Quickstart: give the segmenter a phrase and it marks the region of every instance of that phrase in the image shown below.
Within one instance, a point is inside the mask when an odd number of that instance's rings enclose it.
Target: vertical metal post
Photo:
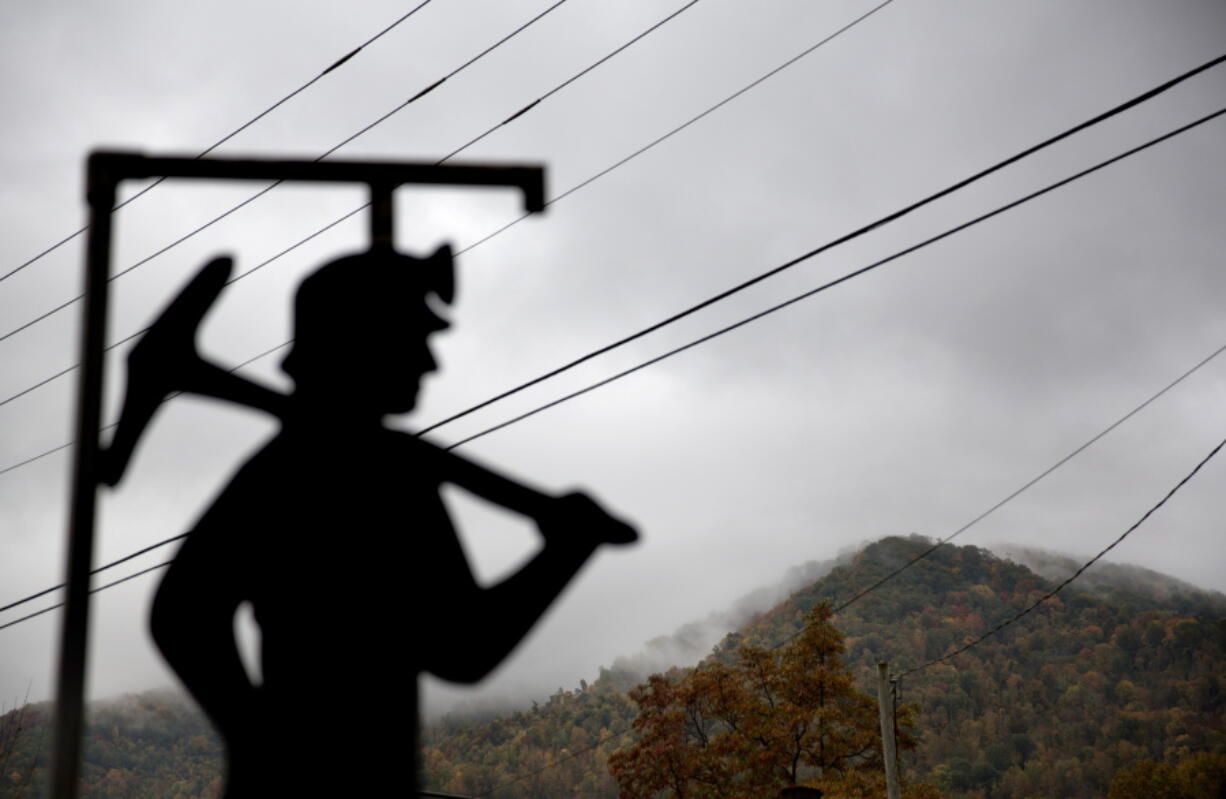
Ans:
[[[895,710],[888,684],[888,662],[880,662],[878,666],[878,686],[879,720],[883,744],[882,749],[887,785],[887,799],[900,799],[900,788],[897,773],[897,760],[894,717]]]
[[[81,373],[78,400],[66,577],[67,590],[61,635],[50,789],[51,799],[76,799],[82,734],[89,609],[89,594],[98,483],[98,462],[105,338],[108,297],[106,272],[111,241],[111,213],[115,203],[115,181],[90,158],[87,180],[90,221],[86,259],[84,316],[80,333]]]
[[[369,185],[371,200],[370,231],[371,248],[380,248],[389,249],[394,246],[394,212],[392,186],[382,183],[373,182]]]

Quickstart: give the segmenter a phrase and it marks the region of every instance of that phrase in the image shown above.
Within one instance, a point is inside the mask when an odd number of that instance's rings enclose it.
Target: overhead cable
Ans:
[[[4,475],[56,453],[71,447],[75,442],[71,441],[43,451],[34,456],[0,469],[0,476]],[[286,347],[293,343],[293,339],[279,344],[250,357],[227,371],[234,372],[277,351]],[[100,428],[102,433],[117,426],[117,423]],[[118,346],[121,342],[117,342],[111,347]],[[135,337],[138,333],[129,338]]]
[[[448,79],[475,63],[567,1],[557,0],[555,3],[446,75],[432,83],[375,120],[331,147],[312,160],[321,161],[388,119],[396,113],[435,89]],[[238,203],[146,256],[108,277],[109,283],[173,249],[262,197],[285,181],[276,180]],[[83,299],[83,294],[74,297],[0,335],[1,342],[55,315]],[[346,213],[342,218],[347,218],[370,206],[368,202]],[[434,163],[440,164],[464,149],[466,145]],[[324,227],[329,228],[342,221],[338,218]]]
[[[695,5],[700,0],[689,0],[689,2],[677,9],[610,52],[557,85],[542,95],[513,113],[508,117],[444,156],[443,162],[482,140],[500,128],[521,117],[541,103],[597,68],[655,31]]]
[[[887,0],[804,50],[707,109],[614,163],[570,188],[546,202],[545,206],[551,205],[582,189],[668,139],[723,106],[762,83],[852,28],[895,0]],[[610,350],[623,345],[685,315],[682,314],[639,333],[632,337],[626,338],[563,366],[524,384],[514,388],[473,407],[433,424],[421,432],[427,432],[478,410],[578,365]],[[229,282],[235,282],[297,248],[318,235],[367,208],[370,204],[364,204],[330,223],[316,232],[297,242],[253,268],[232,278]],[[0,401],[0,407],[34,390],[74,371],[78,365],[74,364]],[[524,219],[526,215],[518,218],[473,243],[457,251],[457,256],[474,248],[495,237]],[[431,89],[496,46],[495,44],[429,87]],[[509,38],[561,3],[559,2],[503,39]],[[372,127],[403,106],[400,106],[367,127]],[[686,313],[691,313],[715,300],[708,300],[706,303],[691,309]],[[43,315],[47,316],[61,309],[62,305]],[[36,323],[42,318],[29,322],[26,326]],[[112,346],[116,346],[129,339],[124,339]],[[885,224],[886,219],[876,224]],[[945,193],[954,190],[949,188]]]
[[[185,538],[189,534],[185,532],[159,541],[91,570],[89,574],[95,574],[108,570],[149,552]],[[60,583],[4,605],[0,607],[0,612],[4,612],[65,587],[66,583]],[[226,371],[233,373],[258,360],[289,345],[292,340],[258,354]],[[0,470],[0,475],[71,446],[71,442],[42,453],[21,463]],[[102,428],[103,432],[117,427],[116,423]],[[117,342],[115,346],[123,342]]]
[[[867,586],[832,608],[832,613],[839,613],[883,586],[995,512],[1009,503],[1076,457],[1164,395],[1226,351],[1226,344],[1224,344],[1133,408],[1051,465],[944,538],[940,539],[887,574]],[[799,636],[800,631],[776,644],[774,648],[779,648]]]
[[[287,102],[350,60],[366,47],[385,35],[412,16],[433,0],[425,0],[413,8],[334,62],[319,73],[260,112],[197,154],[196,158],[202,158]],[[26,261],[0,276],[0,283],[76,238],[89,229],[87,224],[51,245]],[[116,204],[113,210],[117,210],[131,203],[163,182],[167,178],[159,177],[136,193]]]
[[[864,235],[1073,135],[1150,99],[1226,60],[1224,55],[1205,63],[1096,116],[956,182],[945,188],[822,245],[815,254],[823,252]],[[647,335],[765,280],[795,264],[787,263],[742,282],[649,326],[597,349],[423,428],[423,434],[462,418]],[[887,0],[697,115],[546,202],[549,206],[580,190],[642,154],[768,79],[866,19],[894,0]],[[366,204],[329,223],[325,227],[230,281],[234,282],[300,246],[313,237],[365,209]],[[1,406],[74,370],[75,364],[1,401]],[[526,217],[521,216],[457,252],[461,254],[495,237]]]
[[[892,254],[888,256],[749,316],[636,365],[461,439],[451,445],[449,449],[466,444],[617,381],[634,373],[766,317],[937,242],[1082,178],[1225,114],[1225,107],[1178,128],[1067,177]],[[824,245],[799,256],[770,271],[776,272],[813,257],[825,249]]]
[[[609,166],[592,175],[550,199],[544,204],[547,208],[591,184],[667,140],[751,90],[854,27],[895,0],[885,1],[802,51],[694,116]],[[531,214],[523,214],[474,242],[456,251],[456,255],[462,254],[494,238],[528,218]]]
[[[91,570],[90,574],[97,574],[129,561],[135,558],[162,547],[170,543],[181,540],[188,536],[186,532],[152,544]],[[9,610],[34,600],[65,587],[67,583],[61,583],[29,595],[0,607],[0,613]]]
[[[246,270],[225,281],[227,286],[247,277],[309,242],[359,213],[364,208],[358,208],[342,216]],[[76,370],[79,366],[78,362],[9,396],[0,401],[1,407]],[[109,352],[143,335],[150,328],[146,326],[104,347],[104,352]],[[239,368],[274,352],[290,344],[293,340],[282,343],[248,359],[235,368]],[[10,469],[1,469],[1,476]]]
[[[1223,108],[1063,179],[897,252],[889,256],[697,339],[624,371],[449,445],[446,449],[453,449],[586,393],[764,317],[954,234],[1095,172],[1226,113]],[[1225,346],[1220,348],[1097,435],[1004,499],[943,540],[949,541],[1035,484],[1164,394],[1225,350]],[[846,607],[909,566],[908,564],[841,605],[839,609]],[[231,369],[236,370],[267,354],[266,351]],[[916,558],[914,563],[936,550],[936,545],[930,551]],[[154,546],[169,543],[173,538]],[[44,454],[64,448],[68,444]]]
[[[748,279],[642,329],[599,348],[426,427],[421,432],[425,433],[457,420],[665,327],[782,272],[806,259],[848,242],[887,224],[1088,128],[1098,124],[1164,92],[1200,73],[1226,61],[1224,54],[1108,110],[907,206],[824,244],[802,257],[788,262]],[[606,174],[746,91],[881,8],[883,4],[746,87],[627,157],[546,203],[551,204]],[[480,244],[516,223],[517,219],[467,248]]]
[[[1142,524],[1200,471],[1226,444],[1225,439],[1220,442],[1156,504],[1146,511],[1138,520],[1107,546],[1054,588],[1013,616],[1003,621],[982,635],[946,654],[900,673],[894,678],[898,680],[963,653],[1034,611],[1042,603],[1053,597],[1119,544]]]
[[[89,594],[100,592],[170,565],[170,560],[141,570],[109,583],[90,589]],[[62,602],[44,608],[32,613],[1,625],[0,630],[6,629],[15,625],[32,619],[62,607],[66,604]]]
[[[1221,109],[1183,126],[1037,191],[887,257],[760,312],[649,360],[493,426],[453,443],[452,448],[460,446],[618,380],[640,370],[743,326],[876,268],[1042,195],[1207,122],[1225,113],[1226,109]],[[656,325],[552,371],[539,378],[472,408],[424,428],[422,434],[498,399],[565,371],[575,365],[669,323],[669,319]],[[749,285],[826,251],[837,242],[848,239],[854,233],[829,242],[767,271],[740,286]],[[0,476],[68,447],[71,444],[64,444],[0,470]],[[290,343],[285,342],[247,360],[244,364],[249,363]],[[890,216],[859,230],[865,231],[884,223]],[[704,305],[700,305],[673,318],[679,318]],[[722,294],[703,302],[709,304],[722,296]],[[1225,55],[1212,63],[1226,59]],[[735,287],[728,292],[739,289]]]
[[[915,556],[898,568],[855,594],[832,609],[834,613],[840,612],[879,588],[960,535],[1010,502],[1050,475],[1164,395],[1226,351],[1224,344],[1099,432],[987,509],[932,546]],[[186,534],[180,534],[163,540],[97,568],[94,573],[106,570],[133,558],[181,539]],[[59,584],[0,607],[1,613],[63,587]],[[776,645],[776,649],[789,642],[795,635]]]
[[[848,607],[895,577],[983,520],[1041,481],[1128,420],[1226,350],[1225,344],[1150,397],[1015,490],[944,538],[940,540],[896,569],[832,609],[836,613]]]

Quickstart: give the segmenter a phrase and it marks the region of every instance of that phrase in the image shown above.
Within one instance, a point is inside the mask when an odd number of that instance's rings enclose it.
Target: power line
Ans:
[[[512,114],[501,122],[491,127],[444,157],[444,161],[482,140],[500,128],[519,118],[536,107],[545,100],[559,92],[672,20],[696,4],[699,0],[690,1],[588,66],[576,73]]]
[[[101,566],[91,570],[90,574],[97,574],[129,561],[135,558],[173,542],[181,540],[187,537],[189,533],[186,532],[152,544]],[[60,583],[27,596],[0,607],[0,613],[9,610],[34,600],[65,587],[67,583]]]
[[[644,362],[453,443],[445,448],[451,450],[613,382],[661,361],[744,326],[961,231],[1091,174],[1218,117],[1226,113],[1223,108],[1054,183],[870,264],[789,299]],[[944,540],[949,541],[1011,500],[1102,437],[1214,358],[1226,347],[1219,349],[1115,423],[1028,483]],[[895,572],[841,605],[840,610],[846,607],[935,550],[942,542]],[[2,474],[69,446],[65,444],[2,470]],[[287,342],[246,360],[232,369],[234,371],[288,344]],[[790,263],[810,257],[814,251]]]
[[[433,0],[425,0],[334,62],[322,71],[251,118],[200,152],[195,158],[202,158],[287,102],[357,55],[364,48],[385,35],[408,19]],[[21,264],[0,276],[0,283],[78,237],[90,228],[86,225],[51,245]],[[150,191],[163,182],[166,178],[160,177],[133,195],[116,204],[113,210],[117,210],[129,204]]]
[[[639,370],[766,316],[916,250],[954,234],[1083,177],[1226,113],[1224,108],[1048,186],[876,262],[691,342],[596,383],[454,443],[448,449],[454,448],[617,380]],[[1111,426],[954,534],[959,534],[1022,492],[1102,437],[1220,353],[1225,347],[1218,350]],[[1225,439],[1157,505],[1099,555],[1053,591],[1053,595],[1119,542],[1146,519],[1198,471],[1225,443]],[[840,605],[838,609],[843,609],[882,585],[911,564],[903,567]],[[1032,606],[979,639],[985,638],[1029,612]],[[973,646],[976,641],[945,657],[950,657]],[[774,647],[779,648],[795,638],[797,633]],[[913,563],[936,550],[935,546]],[[915,672],[918,668],[901,674],[899,678]],[[790,265],[816,253],[810,253]]]
[[[1096,434],[987,509],[932,546],[912,558],[901,566],[831,609],[834,614],[840,612],[879,588],[989,516],[1031,488],[1153,403],[1226,351],[1226,345],[1222,345]],[[133,558],[181,539],[187,534],[180,534],[163,540],[95,569],[93,573],[104,571]],[[61,583],[0,607],[0,612],[6,611],[63,587]],[[252,358],[235,368],[240,368],[282,347],[278,347]],[[793,635],[775,646],[779,648],[797,636]],[[64,445],[50,453],[71,445]]]
[[[461,439],[447,448],[452,449],[519,422],[621,379],[641,370],[761,319],[946,238],[1082,178],[1225,114],[1226,107],[1198,119],[1040,189],[874,262],[791,298],[622,371]],[[824,245],[799,256],[770,271],[776,272],[811,258],[825,249]]]
[[[149,552],[185,538],[189,533],[185,532],[159,541],[91,570],[90,574],[96,574],[108,570]],[[65,587],[66,583],[60,583],[4,605],[0,607],[0,612],[6,611]],[[46,451],[25,461],[0,470],[0,475],[72,446],[73,441]],[[293,341],[291,341],[266,350],[232,368],[228,371],[233,373],[255,361],[287,346]],[[50,608],[16,621],[21,621],[27,618],[32,618],[54,608]],[[117,427],[117,422],[101,429],[105,431]],[[126,578],[112,585],[130,578]],[[4,625],[1,629],[11,625]]]
[[[185,532],[159,541],[91,570],[90,574],[96,574],[105,571],[149,552],[185,538],[189,533]],[[0,612],[6,611],[65,587],[66,583],[60,583],[0,607]],[[227,370],[232,373],[291,344],[292,340],[264,351]],[[72,441],[0,471],[0,475],[71,446]],[[103,427],[103,431],[116,427],[117,423]],[[140,334],[139,332],[128,338],[133,338]],[[113,347],[123,342],[117,342]]]
[[[624,165],[758,86],[857,25],[895,0],[885,1],[756,79],[635,151],[554,197],[545,203],[546,207],[558,202]],[[481,238],[457,251],[457,255],[464,253],[499,235],[531,215],[524,214]]]
[[[452,444],[446,449],[452,449],[617,380],[639,370],[764,317],[864,273],[945,238],[1095,172],[1226,113],[1224,108],[1056,182],[875,262],[716,331],[617,374]],[[1218,355],[1224,348],[1219,349],[1085,444],[947,538],[948,541],[1011,500],[1102,437]],[[287,342],[249,359],[230,370],[236,370],[288,344]],[[872,590],[876,585],[853,598],[839,608],[845,607]],[[794,263],[817,252],[813,252],[787,263]],[[45,454],[70,446],[64,445]],[[883,584],[891,575],[878,584]],[[15,466],[3,470],[11,471]]]
[[[688,4],[668,15],[617,48],[565,80],[522,110],[436,162],[441,164],[487,135],[595,69],[694,5],[700,0],[691,0]],[[315,159],[320,160],[375,126],[497,48],[567,1],[559,0],[469,60],[392,110]],[[108,282],[116,279],[171,249],[267,193],[282,181],[277,181],[207,222],[148,256],[109,277]],[[367,208],[370,203],[364,203],[253,268],[231,279],[228,284],[238,281]],[[81,299],[84,295],[79,295],[70,300],[0,336],[0,342],[65,309]],[[60,371],[0,401],[0,407],[75,370],[80,364],[76,364]],[[63,445],[1,470],[0,476],[69,446]],[[107,347],[111,349],[137,336],[139,332]],[[286,342],[273,350],[290,343]]]
[[[916,673],[968,650],[1027,615],[1044,602],[1054,596],[1120,543],[1142,524],[1200,471],[1226,444],[1225,439],[1218,444],[1156,504],[1149,509],[1132,525],[1106,547],[1079,568],[1066,579],[1033,603],[972,641],[946,654],[897,675],[896,680]]]
[[[246,270],[229,279],[225,285],[229,285],[243,279],[304,245],[356,215],[369,205],[369,203],[342,216]],[[17,399],[74,371],[79,367],[79,363],[70,366],[1,400],[0,408]],[[146,326],[133,333],[106,346],[103,352],[109,352],[137,338],[150,328]],[[278,345],[248,359],[235,368],[239,368],[267,355],[290,344],[292,340]],[[11,469],[0,470],[0,476]]]
[[[171,565],[171,560],[141,570],[107,584],[91,589],[89,593],[93,594],[121,584],[156,570]],[[1,631],[17,624],[45,614],[64,606],[62,602],[47,607],[28,615],[6,623],[0,626]]]
[[[892,580],[905,571],[931,555],[937,550],[1015,499],[1126,422],[1226,351],[1226,344],[1224,344],[1099,432],[997,502],[945,537],[911,558],[903,564],[832,608],[831,613],[839,613]],[[773,648],[780,648],[799,636],[800,630],[777,644]]]
[[[887,0],[799,53],[750,83],[676,127],[614,163],[568,189],[546,202],[545,207],[554,204],[582,189],[670,138],[696,122],[767,80],[852,28],[895,0]],[[570,369],[592,358],[609,351],[687,315],[683,313],[637,334],[621,340],[539,377],[534,380],[516,387],[457,414],[435,423],[420,432],[425,433],[469,414],[520,391]],[[298,247],[323,232],[369,207],[368,203],[353,210],[257,266],[235,277],[230,282],[236,281]],[[0,407],[75,370],[75,364],[5,399],[0,401]],[[430,86],[429,91],[505,40],[550,11],[566,0],[561,0],[527,23],[459,68]],[[457,251],[456,255],[462,254],[495,237],[527,217],[525,214],[473,243]],[[900,216],[926,202],[937,199],[938,195],[934,195],[921,203],[899,212],[894,216]],[[368,129],[401,108],[403,104],[377,120],[364,130]],[[691,313],[717,300],[712,299],[691,309],[686,313]],[[880,225],[892,219],[886,218],[873,225]],[[863,229],[857,235],[867,232],[872,227]],[[960,186],[947,189],[945,194]],[[33,324],[41,320],[35,320],[27,324]],[[57,308],[45,316],[61,309]],[[993,169],[1006,165],[1002,163]],[[983,172],[979,177],[989,173]]]
[[[463,63],[348,137],[320,156],[321,159],[356,139],[403,109],[436,89],[449,79],[456,76],[524,31],[566,2],[568,0],[557,0],[557,1]],[[442,163],[469,146],[465,145],[435,163]],[[351,212],[350,215],[369,206],[368,203]]]
[[[61,445],[51,448],[17,463],[0,469],[1,476],[73,446],[75,442],[70,441]],[[281,349],[293,343],[293,339],[267,349],[249,358],[227,371],[234,372]],[[100,432],[104,432],[117,426],[117,422],[102,428]],[[115,346],[123,342],[116,342]]]
[[[426,427],[420,432],[425,433],[466,416],[645,336],[769,278],[809,258],[864,235],[1067,138],[1148,100],[1225,61],[1226,55],[1222,55],[1133,98],[903,208],[828,242],[799,258],[776,267],[718,293],[666,318],[463,410]],[[880,9],[882,4],[851,23],[715,105],[632,154],[546,203],[551,204],[576,191],[649,149],[758,84]],[[471,249],[517,223],[518,219],[464,249]]]
[[[488,428],[452,444],[449,448],[454,448],[513,424],[517,423],[550,408],[563,403],[627,376],[633,373],[743,326],[839,284],[905,255],[974,225],[1007,210],[1081,178],[1089,174],[1202,124],[1226,113],[1226,109],[1221,109],[1181,127],[1113,157],[1096,165],[1021,198],[965,223],[896,253],[883,259],[795,297],[693,341],[687,344],[597,382],[553,401]],[[797,257],[758,276],[754,281],[776,273],[827,250],[840,240],[836,239]],[[71,442],[51,449],[0,470],[1,476],[71,446]],[[638,335],[616,342],[589,356],[559,368],[523,386],[531,385],[552,375],[557,374],[586,359],[613,348],[638,336]],[[845,236],[841,240],[858,235],[903,213],[908,209],[904,209],[867,226]],[[287,341],[271,349],[250,358],[235,369],[252,362],[290,343]],[[422,433],[438,427],[450,420],[449,418],[425,428]],[[1197,69],[1204,69],[1225,59],[1224,56]],[[308,238],[273,257],[270,261],[308,240]],[[651,329],[668,324],[667,319]],[[1129,104],[1134,104],[1140,100],[1134,98]],[[1162,90],[1162,86],[1146,94]],[[1188,74],[1174,80],[1186,79]],[[489,404],[492,400],[473,408]],[[717,298],[711,298],[707,303],[713,302]],[[683,311],[677,318],[688,313]],[[355,209],[349,215],[356,213],[359,209]],[[995,170],[999,165],[988,169]],[[511,393],[521,389],[513,389]],[[963,182],[954,186],[966,184]],[[458,415],[450,418],[460,418]],[[747,282],[741,286],[751,284]],[[921,203],[929,201],[924,199]]]
[[[1221,63],[1226,59],[1224,54],[1087,120],[900,209],[822,245],[813,254],[823,252],[871,232],[1073,135],[1134,107]],[[425,427],[419,433],[425,434],[538,384],[658,330],[779,273],[797,262],[789,262],[736,285],[649,326],[573,360]],[[616,162],[568,189],[544,204],[549,206],[578,191],[651,149],[787,68],[866,19],[894,0],[885,1],[720,101]],[[366,204],[329,223],[325,227],[230,281],[237,281],[366,208]],[[75,364],[1,401],[1,406],[74,370]],[[457,255],[472,249],[495,237],[524,219],[520,216],[498,229],[458,251]],[[557,3],[452,73],[457,72],[561,3]]]
[[[925,559],[940,547],[957,537],[1025,492],[1141,411],[1226,350],[1225,344],[1171,382],[1095,435],[996,503],[967,522],[953,532],[896,569],[834,608],[832,612],[840,612],[921,560]]]
[[[1226,113],[1224,108],[1047,186],[850,273],[792,298],[617,374],[452,444],[446,449],[452,449],[619,379],[641,369],[750,323],[891,261],[929,245],[1070,183]],[[915,559],[843,603],[836,610],[843,609],[882,585],[902,571],[927,556],[939,546],[951,540],[1018,496],[1126,421],[1226,350],[1223,346],[1191,368],[1138,406],[1034,478]],[[232,369],[234,371],[284,346],[288,342],[247,360]],[[56,589],[52,588],[0,609],[4,610]],[[122,562],[143,553],[146,549],[117,561]],[[174,541],[176,537],[154,545],[153,548]]]
[[[410,104],[430,93],[444,82],[478,61],[567,1],[557,0],[556,2],[460,66],[416,93],[380,117],[339,142],[312,160],[319,161],[329,156],[386,120]],[[169,251],[252,203],[285,181],[277,180],[188,232],[107,278],[108,282],[113,281]],[[1,342],[55,315],[83,299],[84,295],[80,294],[56,306],[36,317],[0,335]],[[324,227],[328,228],[370,206],[365,203]],[[435,163],[441,164],[470,145],[465,145]]]
[[[75,442],[70,441],[65,443],[41,452],[38,454],[0,469],[0,476],[4,475],[23,467],[31,464],[51,455],[73,446]]]

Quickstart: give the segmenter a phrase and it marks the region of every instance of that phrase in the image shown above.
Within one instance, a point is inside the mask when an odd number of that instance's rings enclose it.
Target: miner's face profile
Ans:
[[[366,416],[405,413],[415,407],[423,378],[438,367],[430,347],[430,335],[447,327],[447,321],[429,304],[435,299],[440,306],[451,297],[451,250],[443,248],[425,260],[393,253],[360,254],[332,261],[304,280],[295,299],[295,345],[282,367],[296,382],[295,396],[304,403],[360,413]]]
[[[377,338],[382,342],[377,363],[370,364],[375,380],[368,387],[372,401],[384,415],[406,413],[414,408],[425,377],[439,368],[431,347],[431,336],[449,325],[423,303],[415,313],[403,313],[388,319],[389,323]]]

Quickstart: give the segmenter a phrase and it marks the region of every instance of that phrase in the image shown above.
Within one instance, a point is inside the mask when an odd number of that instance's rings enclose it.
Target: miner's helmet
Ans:
[[[363,373],[423,375],[436,367],[425,343],[429,334],[449,327],[440,311],[455,299],[454,263],[450,245],[443,245],[427,257],[416,257],[384,246],[341,257],[321,266],[301,281],[294,300],[294,345],[281,365],[301,389],[306,384],[320,385],[327,381],[353,379],[359,385],[367,379],[357,377]]]

